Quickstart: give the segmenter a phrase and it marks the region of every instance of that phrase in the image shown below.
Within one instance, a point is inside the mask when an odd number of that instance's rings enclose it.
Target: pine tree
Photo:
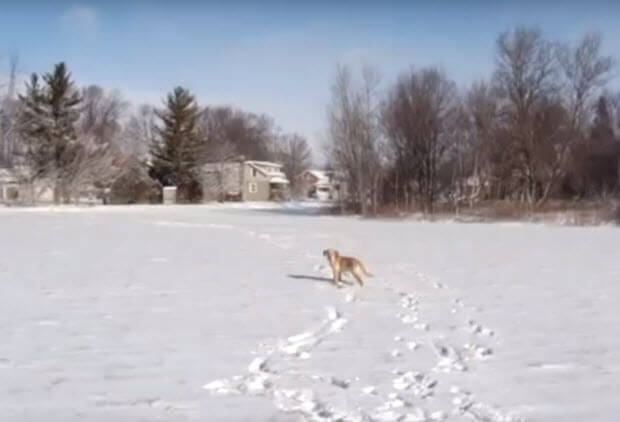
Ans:
[[[54,71],[43,76],[44,86],[40,85],[38,76],[33,74],[26,88],[26,94],[19,97],[23,107],[21,117],[21,132],[25,147],[23,154],[29,167],[33,180],[44,178],[49,180],[53,183],[55,203],[63,199],[68,200],[67,187],[71,177],[73,164],[80,147],[77,141],[75,125],[80,116],[80,108],[81,98],[64,63],[60,63],[54,66]]]
[[[201,198],[198,171],[200,149],[200,144],[198,140],[196,125],[199,113],[199,109],[194,97],[185,88],[177,87],[167,96],[165,109],[156,111],[156,114],[161,121],[161,125],[155,129],[155,138],[151,145],[150,151],[152,159],[150,172],[151,176],[157,179],[163,186],[177,186],[180,199],[195,201]]]

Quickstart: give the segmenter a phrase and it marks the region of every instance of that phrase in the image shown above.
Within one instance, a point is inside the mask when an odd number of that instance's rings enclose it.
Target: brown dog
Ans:
[[[340,283],[342,280],[342,273],[347,272],[351,273],[362,287],[364,284],[362,274],[372,277],[364,265],[359,259],[352,257],[340,256],[337,250],[331,249],[325,249],[323,254],[327,259],[332,269],[333,273],[334,284],[338,287],[343,287]]]

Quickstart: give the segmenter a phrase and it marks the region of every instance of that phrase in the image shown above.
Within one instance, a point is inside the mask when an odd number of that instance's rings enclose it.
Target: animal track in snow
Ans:
[[[469,328],[472,333],[481,335],[486,337],[490,337],[494,335],[494,333],[491,329],[484,327],[480,324],[479,324],[475,321],[470,319],[469,321],[468,319],[468,324]]]
[[[299,390],[280,388],[280,384],[287,376],[295,378],[308,378],[329,383],[344,390],[349,387],[350,381],[328,376],[296,373],[291,371],[279,373],[269,366],[287,358],[308,359],[312,356],[310,352],[328,336],[341,331],[348,321],[334,308],[327,308],[327,317],[318,329],[291,336],[273,345],[259,345],[266,350],[267,356],[256,356],[248,366],[246,374],[213,381],[202,387],[214,395],[238,395],[245,394],[271,396],[276,407],[285,412],[296,412],[308,417],[312,420],[333,420],[354,421],[359,419],[348,418],[347,414],[342,414],[316,399],[311,390]],[[339,415],[340,419],[329,419],[335,415]]]
[[[437,362],[434,370],[441,372],[464,372],[468,370],[467,362],[473,359],[478,360],[483,360],[489,358],[492,354],[492,349],[487,347],[474,344],[467,343],[460,349],[445,345],[436,340],[431,342],[434,351],[437,357]]]
[[[416,350],[419,346],[419,344],[414,341],[410,341],[406,343],[408,350]]]
[[[471,355],[473,357],[480,360],[488,358],[492,355],[492,349],[490,348],[474,344],[467,343],[463,346],[464,350],[468,351]]]
[[[459,351],[449,346],[445,346],[438,341],[433,341],[431,344],[437,356],[437,363],[434,369],[435,371],[448,372],[462,372],[467,371],[467,367]]]
[[[353,293],[347,293],[345,296],[345,302],[349,303],[354,302],[357,300],[356,295]]]
[[[397,314],[397,316],[403,324],[412,325],[416,329],[424,331],[428,330],[428,324],[419,322],[418,311],[418,299],[412,294],[404,292],[400,292],[399,294],[401,297],[399,303],[400,307],[406,310],[406,312],[401,312]]]
[[[434,389],[437,385],[437,381],[431,379],[427,376],[423,374],[411,371],[400,373],[398,377],[394,379],[392,384],[394,389],[400,391],[411,391],[416,396],[422,398],[426,398],[434,394]]]
[[[287,413],[296,413],[301,415],[305,420],[330,422],[334,421],[345,422],[361,422],[369,420],[362,415],[351,412],[338,409],[316,398],[312,390],[306,389],[301,390],[287,389],[276,389],[273,394],[274,405],[281,411]]]
[[[400,318],[402,323],[405,324],[413,324],[417,322],[419,320],[418,319],[417,315],[405,314],[406,315],[399,314],[399,316],[402,315]]]
[[[427,274],[421,273],[422,272],[417,272],[416,274],[419,279],[424,282],[431,284],[434,288],[439,289],[443,289],[447,287],[442,283],[438,281],[433,277]]]
[[[436,374],[437,379],[433,379],[421,372],[396,370],[391,373],[398,375],[392,381],[392,388],[397,394],[377,409],[373,416],[375,420],[414,421],[443,421],[453,417],[469,419],[479,422],[512,422],[520,420],[512,416],[501,412],[489,405],[476,401],[470,393],[464,394],[452,392],[452,410],[445,408],[434,411],[420,407],[414,407],[408,400],[416,404],[414,397],[419,401],[435,396],[444,398],[447,391],[438,390],[439,380],[445,376],[441,373],[450,373],[450,380],[459,373],[474,372],[475,368],[471,362],[487,360],[493,356],[493,349],[484,344],[483,338],[489,339],[496,334],[492,330],[471,319],[467,320],[466,324],[456,321],[452,322],[442,317],[435,326],[434,321],[422,322],[419,314],[420,300],[415,294],[395,291],[399,294],[397,306],[401,309],[396,316],[405,325],[414,329],[428,332],[417,334],[424,337],[433,336],[429,343],[436,357],[435,362],[427,369],[428,374]],[[466,306],[460,298],[449,299],[442,295],[450,291],[445,285],[429,275],[416,272],[417,277],[422,281],[437,289],[443,289],[444,293],[437,292],[435,298],[442,299],[446,307],[443,315],[454,315],[473,308]],[[469,341],[457,347],[449,343],[455,339],[452,332],[459,327],[464,331],[473,335]],[[394,342],[401,343],[409,350],[416,350],[419,346],[419,342],[399,333],[394,338]],[[391,353],[395,357],[401,357],[400,352],[406,348],[400,346]],[[405,365],[407,358],[404,354],[398,361]],[[433,311],[442,315],[440,308]]]
[[[453,396],[452,403],[453,407],[452,414],[456,416],[463,416],[476,422],[523,422],[523,418],[508,412],[503,412],[488,404],[477,401],[472,393],[461,389],[457,386],[452,386],[449,391]]]
[[[415,311],[417,310],[418,300],[414,295],[409,293],[403,292],[400,293],[401,298],[399,302],[400,306],[406,309],[413,310],[411,311]]]

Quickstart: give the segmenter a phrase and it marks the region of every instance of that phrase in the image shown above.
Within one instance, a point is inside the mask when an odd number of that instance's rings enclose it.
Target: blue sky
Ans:
[[[457,1],[359,2],[347,1],[227,1],[64,1],[23,0],[0,2],[0,60],[17,51],[20,58],[20,72],[47,72],[55,62],[65,60],[80,84],[96,83],[107,88],[119,89],[129,101],[159,104],[167,91],[178,84],[190,88],[202,104],[228,104],[271,115],[284,131],[302,133],[318,146],[325,129],[325,107],[329,100],[329,85],[338,63],[360,66],[369,62],[378,68],[386,85],[411,66],[438,65],[463,88],[476,79],[488,77],[492,73],[495,42],[498,34],[519,24],[538,25],[549,39],[575,40],[588,30],[597,29],[603,34],[605,51],[620,58],[620,2],[604,1]],[[613,88],[620,88],[617,76],[612,82]]]

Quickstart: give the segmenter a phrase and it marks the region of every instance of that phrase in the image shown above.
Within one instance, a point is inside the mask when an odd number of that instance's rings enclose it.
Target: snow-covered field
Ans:
[[[412,222],[321,216],[292,207],[155,206],[78,209],[0,210],[0,421],[337,421],[617,421],[620,414],[620,230],[614,227],[576,228],[521,224],[464,224]],[[353,284],[339,290],[332,285],[321,251],[329,246],[362,258],[375,275],[363,289]]]

